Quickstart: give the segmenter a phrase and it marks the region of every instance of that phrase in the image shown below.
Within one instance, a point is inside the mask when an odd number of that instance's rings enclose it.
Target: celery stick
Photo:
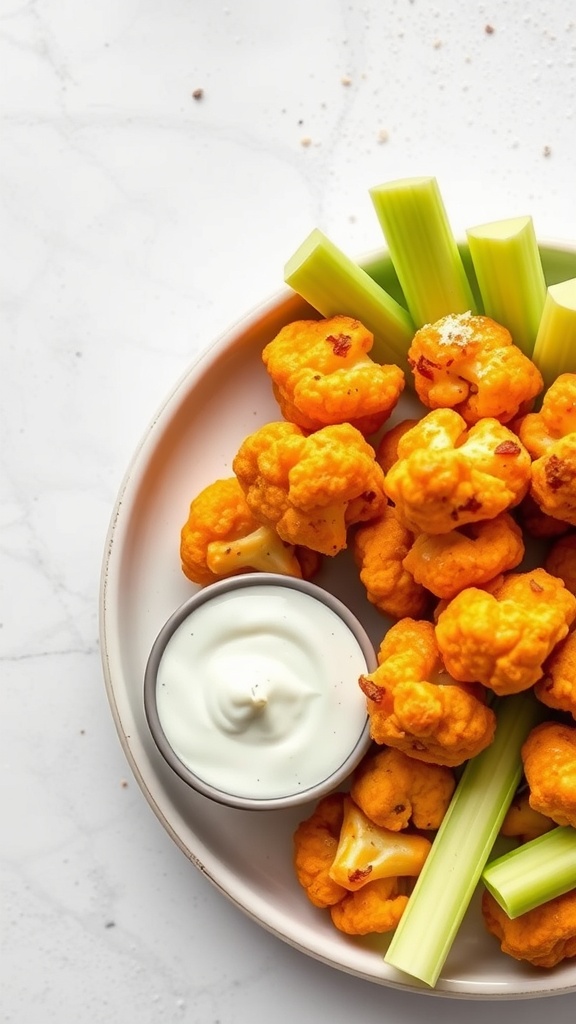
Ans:
[[[482,881],[509,917],[513,919],[556,897],[576,888],[576,829],[568,826],[556,828],[532,840],[489,863],[482,874]]]
[[[397,180],[372,188],[370,194],[381,226],[410,312],[417,327],[433,322],[450,313],[476,312],[476,303],[446,212],[436,179],[431,176]]]
[[[370,356],[380,363],[396,363],[408,374],[407,352],[415,332],[415,327],[408,312],[358,265],[348,257],[318,229],[314,229],[288,261],[285,267],[284,281],[326,318],[339,313],[356,318],[374,335],[374,343]]]
[[[492,222],[469,229],[466,234],[483,304],[485,314],[508,328],[516,345],[530,358],[532,353],[546,298],[546,283],[532,218],[525,216]]]
[[[559,374],[566,372],[576,373],[576,277],[548,287],[541,320],[534,347],[532,359],[542,374],[546,387],[550,386]]]
[[[386,963],[434,987],[474,892],[522,774],[521,747],[532,727],[541,719],[543,710],[530,691],[495,700],[493,706],[498,718],[494,740],[488,748],[467,763],[424,866],[384,957]]]

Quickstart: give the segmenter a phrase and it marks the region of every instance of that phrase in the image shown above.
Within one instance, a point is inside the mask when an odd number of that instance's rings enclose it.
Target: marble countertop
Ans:
[[[99,647],[98,592],[105,538],[120,482],[150,416],[192,360],[227,326],[281,286],[284,261],[315,226],[352,255],[382,244],[367,189],[386,180],[417,173],[437,176],[454,230],[501,217],[530,212],[541,237],[575,240],[576,16],[572,0],[559,0],[547,10],[534,0],[465,4],[459,2],[295,0],[290,4],[200,0],[0,0],[1,216],[2,257],[0,639],[3,702],[0,746],[2,767],[0,1020],[24,1023],[120,1021],[228,1024],[251,1021],[391,1022],[484,1020],[487,1006],[388,990],[326,967],[271,936],[241,912],[190,864],[160,825],[130,772],[117,735],[105,692]],[[548,1003],[515,1001],[505,1009],[509,1024],[534,1024],[544,1011],[559,1024],[574,1020],[574,997],[563,995]]]

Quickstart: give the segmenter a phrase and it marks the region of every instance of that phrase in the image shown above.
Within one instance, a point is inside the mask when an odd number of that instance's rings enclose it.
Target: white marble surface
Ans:
[[[231,1024],[249,1021],[390,1022],[484,1020],[487,1006],[389,991],[319,965],[270,936],[240,913],[187,862],[158,823],[127,768],[105,696],[98,643],[98,586],[107,524],[125,467],[152,413],[189,362],[221,330],[281,284],[283,263],[312,227],[319,226],[352,255],[381,244],[367,189],[387,179],[420,172],[438,176],[455,230],[501,216],[531,212],[540,235],[576,240],[574,177],[576,117],[576,13],[573,0],[485,2],[292,0],[289,5],[258,0],[99,0],[0,0],[1,232],[2,241],[0,642],[2,658],[0,1020],[24,1023],[123,1021]],[[509,1024],[531,1024],[545,1012],[559,1024],[574,1020],[574,995],[513,1004],[505,1010]]]

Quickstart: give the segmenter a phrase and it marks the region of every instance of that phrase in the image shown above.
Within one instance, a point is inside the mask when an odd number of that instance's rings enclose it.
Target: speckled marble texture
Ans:
[[[106,700],[98,640],[98,588],[106,531],[122,475],[151,415],[196,354],[233,321],[281,285],[284,261],[315,225],[352,255],[378,247],[382,241],[367,190],[385,180],[412,174],[436,174],[455,230],[503,216],[532,213],[539,236],[575,240],[576,12],[572,0],[476,3],[387,0],[380,2],[213,0],[0,0],[1,259],[0,638],[2,697],[0,760],[2,767],[0,1021],[30,1024],[111,1022],[233,1024],[266,1019],[334,1024],[431,1021],[481,1023],[487,1005],[411,995],[366,983],[313,961],[270,935],[240,912],[187,861],[153,815],[126,763]],[[513,1004],[504,1010],[509,1024],[536,1024],[544,1012],[560,1024],[574,1021],[574,995]]]

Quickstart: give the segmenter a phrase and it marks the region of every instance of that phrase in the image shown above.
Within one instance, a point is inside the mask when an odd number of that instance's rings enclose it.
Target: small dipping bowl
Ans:
[[[356,616],[339,600],[313,583],[281,575],[259,572],[235,576],[204,587],[178,608],[163,626],[150,652],[144,679],[144,707],[151,734],[166,763],[194,790],[224,805],[253,810],[286,808],[317,799],[340,786],[359,763],[371,743],[365,699],[357,680],[378,666],[373,644]]]

